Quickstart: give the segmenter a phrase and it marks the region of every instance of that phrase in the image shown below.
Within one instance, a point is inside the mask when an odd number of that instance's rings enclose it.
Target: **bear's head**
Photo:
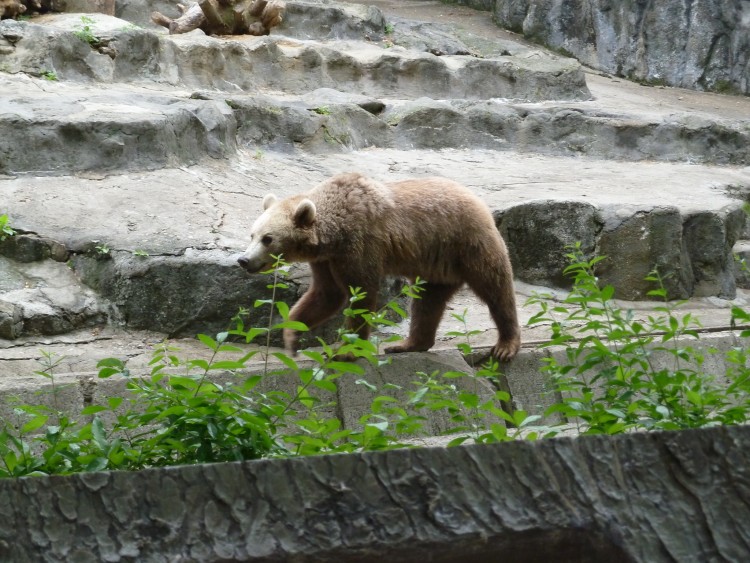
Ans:
[[[247,249],[238,259],[238,263],[248,272],[255,273],[271,268],[275,261],[273,257],[281,255],[286,262],[304,261],[310,258],[310,251],[317,243],[317,236],[314,227],[317,212],[315,204],[309,199],[299,196],[279,200],[272,194],[267,194],[263,201],[264,212],[253,224],[250,234],[251,243]]]

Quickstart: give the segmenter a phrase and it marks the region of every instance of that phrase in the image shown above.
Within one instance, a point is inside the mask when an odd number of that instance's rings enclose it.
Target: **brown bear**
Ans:
[[[282,255],[287,262],[309,262],[312,272],[312,285],[291,310],[289,319],[303,322],[312,330],[344,307],[348,300],[350,287],[359,287],[366,292],[366,298],[356,306],[374,311],[382,278],[389,275],[427,280],[421,298],[412,300],[409,337],[384,350],[389,353],[427,350],[433,346],[437,329],[449,299],[465,282],[487,305],[499,332],[498,340],[491,353],[497,360],[509,360],[520,348],[520,328],[518,323],[511,265],[506,246],[486,205],[466,188],[448,179],[428,178],[381,183],[356,173],[334,175],[306,193],[279,200],[270,193],[263,200],[264,213],[255,221],[250,233],[251,243],[238,262],[247,271],[253,273],[269,268],[273,262],[271,255]],[[297,352],[299,333],[287,328],[284,332],[285,347],[292,352]],[[365,340],[369,335],[369,326],[347,318],[348,327]]]

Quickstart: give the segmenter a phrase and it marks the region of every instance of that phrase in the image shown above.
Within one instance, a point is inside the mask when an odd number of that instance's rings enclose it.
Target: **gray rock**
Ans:
[[[114,16],[118,18],[140,27],[155,29],[165,32],[165,28],[156,24],[151,21],[151,13],[157,11],[168,17],[173,19],[179,17],[182,13],[177,6],[178,3],[173,0],[116,0]]]
[[[494,17],[499,24],[547,46],[571,54],[588,66],[624,77],[655,83],[690,88],[750,94],[750,4],[744,0],[668,0],[652,3],[631,1],[617,2],[605,0],[495,0]]]
[[[693,296],[717,296],[730,299],[735,298],[736,290],[734,271],[734,257],[732,250],[738,239],[745,222],[745,213],[738,209],[723,216],[715,213],[703,212],[687,217],[683,225],[685,244],[690,261],[694,279]]]
[[[393,25],[393,32],[387,36],[395,44],[411,50],[428,52],[438,56],[447,55],[477,55],[474,51],[455,35],[455,31],[448,26],[424,22],[417,22],[400,18],[391,18],[388,23]]]
[[[74,267],[82,280],[110,302],[112,320],[136,329],[152,330],[172,335],[200,332],[214,333],[234,328],[230,321],[241,308],[249,310],[257,326],[265,326],[268,312],[260,313],[253,306],[256,299],[270,299],[272,292],[267,286],[270,282],[268,276],[261,275],[249,276],[236,263],[236,255],[217,250],[203,251],[189,248],[180,256],[135,256],[127,252],[112,252],[110,257],[79,255],[73,258]],[[277,299],[292,303],[296,298],[296,288],[293,283],[288,290],[277,289]]]
[[[68,257],[68,251],[64,244],[49,238],[37,236],[38,235],[19,233],[0,242],[0,254],[19,262],[30,262],[39,261],[48,258],[60,262],[66,261]]]
[[[10,339],[33,335],[53,335],[66,333],[83,328],[105,324],[107,320],[105,309],[100,299],[94,292],[82,285],[70,268],[65,264],[51,260],[37,260],[24,263],[0,259],[0,263],[5,271],[5,278],[0,285],[0,337]],[[8,275],[8,271],[13,274],[12,278]]]
[[[435,561],[491,561],[512,553],[514,561],[602,562],[743,561],[750,550],[747,522],[750,517],[747,485],[750,475],[750,427],[738,426],[682,432],[647,433],[445,448],[421,448],[359,454],[164,468],[138,472],[108,472],[0,481],[0,558],[10,561],[67,560],[114,560],[126,557],[147,561],[181,560],[220,561],[414,561],[430,557]]]
[[[23,329],[23,320],[21,308],[18,304],[9,302],[4,299],[0,299],[0,338],[11,340],[15,339],[22,335]]]
[[[649,159],[671,161],[712,162],[726,164],[742,164],[750,162],[750,126],[743,122],[699,119],[695,117],[678,117],[662,120],[643,118],[633,119],[631,115],[607,113],[580,107],[540,107],[529,104],[504,103],[496,101],[439,101],[421,99],[404,103],[389,105],[381,117],[392,126],[397,145],[406,148],[442,148],[455,146],[567,155],[583,154],[601,158],[637,161]]]
[[[377,7],[311,0],[313,1],[287,1],[284,19],[281,25],[273,29],[271,33],[304,39],[328,40],[335,39],[350,39],[378,41],[382,38],[385,26],[385,21],[381,12]]]
[[[213,38],[194,33],[168,36],[145,30],[130,30],[124,20],[97,14],[89,26],[97,41],[91,45],[75,36],[81,23],[70,14],[44,17],[40,24],[7,20],[0,23],[0,46],[6,54],[2,70],[13,73],[24,72],[39,76],[52,71],[61,79],[111,82],[148,80],[183,84],[193,87],[257,91],[266,88],[299,94],[326,87],[359,94],[365,92],[374,96],[392,96],[484,99],[502,97],[535,101],[545,99],[587,99],[589,95],[581,68],[576,61],[508,57],[493,59],[475,59],[471,57],[439,57],[426,53],[416,53],[397,48],[387,49],[364,41],[320,43],[294,41],[281,37],[241,37],[231,40]]]
[[[613,226],[606,224],[600,236],[597,253],[607,258],[598,264],[597,272],[601,283],[612,285],[618,298],[629,300],[639,300],[648,299],[648,292],[659,288],[656,283],[644,280],[656,268],[663,281],[669,299],[684,299],[692,294],[694,283],[687,250],[683,240],[682,218],[676,208],[665,207],[629,213],[626,219]]]
[[[750,289],[750,241],[746,239],[742,239],[736,243],[732,250],[732,254],[734,258],[734,275],[736,286],[743,289]]]
[[[570,251],[569,247],[579,241],[583,254],[589,257],[594,256],[597,240],[603,224],[599,210],[594,206],[585,202],[565,201],[533,201],[494,213],[496,223],[507,244],[514,270],[514,275],[525,282],[544,286],[569,287],[573,281],[562,273],[569,262],[566,256]]]
[[[0,173],[37,172],[47,174],[56,174],[74,171],[98,171],[116,169],[153,169],[175,164],[192,163],[208,155],[215,157],[224,156],[235,149],[235,121],[231,110],[225,103],[177,98],[168,94],[135,92],[127,87],[118,91],[94,91],[81,97],[79,90],[67,90],[64,84],[53,82],[33,97],[15,97],[10,100],[6,111],[0,117],[0,150],[4,155],[0,168]]]
[[[340,105],[341,104],[354,104],[374,115],[380,114],[385,108],[385,103],[379,99],[373,97],[360,94],[341,92],[331,88],[320,88],[302,96],[301,100],[308,104],[308,109],[313,109],[328,104]]]
[[[298,147],[311,152],[322,153],[365,148],[372,146],[390,146],[390,132],[388,126],[369,111],[362,108],[360,104],[365,104],[372,109],[376,107],[371,98],[362,97],[353,103],[340,103],[335,100],[349,95],[332,96],[326,93],[316,104],[312,95],[305,97],[306,103],[284,101],[262,96],[242,97],[232,97],[226,101],[233,107],[238,125],[238,139],[241,144],[259,145],[278,150],[288,150]]]

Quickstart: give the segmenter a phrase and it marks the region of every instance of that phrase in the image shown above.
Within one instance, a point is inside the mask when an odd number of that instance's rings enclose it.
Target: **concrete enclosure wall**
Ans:
[[[701,90],[750,94],[750,0],[661,0],[655,3],[636,0],[495,0],[494,17],[498,24],[554,49],[568,53],[586,65],[602,71],[637,80]]]
[[[0,560],[18,563],[37,561],[131,561],[380,562],[548,561],[577,563],[600,562],[746,561],[750,546],[750,427],[736,426],[686,432],[629,434],[449,448],[434,448],[165,468],[135,472],[88,473],[68,476],[0,480]]]

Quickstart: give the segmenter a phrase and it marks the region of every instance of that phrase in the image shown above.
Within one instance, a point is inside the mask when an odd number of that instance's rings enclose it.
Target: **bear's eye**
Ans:
[[[270,235],[266,235],[262,237],[261,242],[264,246],[268,246],[272,243],[273,239],[274,238]]]

